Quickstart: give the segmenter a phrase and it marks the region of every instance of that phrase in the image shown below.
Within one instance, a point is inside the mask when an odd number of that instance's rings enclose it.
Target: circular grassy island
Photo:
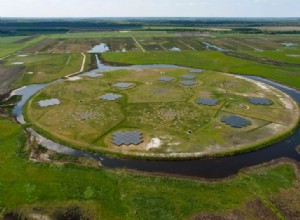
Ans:
[[[115,155],[122,155],[155,158],[185,158],[226,155],[256,149],[267,145],[288,135],[297,127],[299,119],[299,107],[289,96],[274,88],[258,82],[238,76],[209,71],[197,72],[183,68],[176,69],[136,69],[107,72],[96,77],[83,76],[75,81],[68,80],[48,86],[33,97],[27,104],[25,108],[25,117],[39,133],[53,140],[73,147],[85,150],[111,153]]]

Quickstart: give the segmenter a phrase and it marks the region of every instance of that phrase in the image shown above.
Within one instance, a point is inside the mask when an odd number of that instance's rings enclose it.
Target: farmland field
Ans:
[[[176,64],[189,67],[202,68],[210,70],[233,73],[253,75],[258,75],[294,87],[299,88],[299,51],[299,38],[295,35],[280,35],[276,36],[270,35],[263,35],[229,34],[207,33],[203,34],[194,32],[169,33],[165,31],[127,31],[125,32],[78,33],[43,35],[32,37],[20,36],[22,37],[2,37],[0,43],[0,47],[3,58],[12,60],[16,54],[26,54],[30,57],[34,57],[38,53],[44,56],[65,57],[74,56],[70,63],[73,67],[67,68],[60,66],[65,70],[58,70],[59,73],[52,75],[46,79],[27,79],[34,77],[22,72],[22,79],[20,83],[16,83],[11,87],[15,87],[29,83],[35,83],[46,82],[74,72],[76,66],[80,66],[80,55],[77,53],[85,53],[93,48],[93,46],[103,43],[107,45],[109,49],[109,53],[103,55],[103,58],[110,62],[120,62],[134,64],[161,63]],[[293,46],[285,46],[281,44],[285,42],[291,43]],[[219,52],[213,47],[224,49],[226,52]],[[69,58],[62,58],[60,62],[64,60]],[[54,66],[57,61],[53,59]],[[148,52],[142,54],[142,50]],[[208,47],[207,44],[211,45],[212,47]],[[174,49],[179,51],[172,52]]]
[[[17,66],[13,64],[18,62],[23,63],[18,66],[23,66],[24,71],[18,82],[16,82],[16,86],[20,87],[25,85],[50,82],[72,73],[79,71],[82,64],[83,56],[80,54],[73,53],[71,54],[66,53],[62,54],[41,54],[27,55],[23,57],[17,56],[11,56],[5,60],[7,66]]]
[[[2,58],[9,55],[20,51],[23,49],[35,44],[44,39],[44,36],[40,36],[31,38],[19,37],[0,37],[0,58]]]

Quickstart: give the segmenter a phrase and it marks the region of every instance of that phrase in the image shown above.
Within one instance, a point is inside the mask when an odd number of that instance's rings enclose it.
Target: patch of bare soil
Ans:
[[[56,207],[55,206],[54,211],[52,207],[47,209],[39,207],[32,207],[34,208],[26,207],[28,208],[7,212],[7,213],[3,215],[3,219],[6,220],[28,220],[26,219],[35,220],[86,220],[93,219],[95,218],[91,217],[91,213],[89,213],[79,206],[74,204],[73,205],[69,205],[60,207]]]
[[[27,141],[26,145],[24,150],[29,153],[29,160],[33,162],[46,163],[66,164],[68,163],[79,164],[84,166],[91,167],[99,168],[101,165],[98,161],[92,159],[86,158],[77,158],[70,156],[60,154],[45,148],[38,145],[37,142],[33,136],[31,136]]]
[[[282,189],[279,194],[278,196],[270,198],[269,199],[276,207],[282,214],[286,219],[296,220],[300,219],[300,164],[298,163],[296,164],[297,168],[297,181],[295,181],[295,184],[293,188],[289,189]]]
[[[42,52],[46,52],[60,41],[56,39],[47,39],[40,41],[40,42],[29,47],[22,51],[25,53],[31,53]]]
[[[200,91],[199,94],[200,97],[203,98],[211,98],[211,92],[205,91]]]
[[[56,53],[75,52],[85,52],[89,50],[95,45],[99,44],[101,40],[97,39],[45,39],[34,45],[30,47],[25,49],[23,52],[27,53],[44,52],[50,53],[52,52]]]
[[[83,211],[80,207],[76,206],[72,206],[65,209],[60,209],[56,211],[53,215],[53,219],[60,220],[79,220],[88,219],[90,218],[86,217]]]
[[[6,213],[3,217],[3,220],[18,220],[22,219],[26,220],[28,218],[24,218],[20,213],[16,212],[8,212],[10,213]]]
[[[20,77],[24,70],[24,67],[20,66],[5,67],[3,64],[4,63],[0,63],[0,96],[8,92],[12,89],[11,87],[14,82]]]
[[[294,188],[290,189],[285,189],[281,191],[279,196],[270,199],[272,202],[276,207],[282,214],[286,219],[300,219],[300,186],[299,181]]]

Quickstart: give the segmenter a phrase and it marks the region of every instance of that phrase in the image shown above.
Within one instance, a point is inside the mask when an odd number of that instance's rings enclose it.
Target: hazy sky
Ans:
[[[158,17],[220,17],[300,17],[300,0],[0,0],[0,16],[5,17]]]

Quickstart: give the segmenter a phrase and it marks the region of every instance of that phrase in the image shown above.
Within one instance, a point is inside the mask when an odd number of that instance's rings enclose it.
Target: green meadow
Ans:
[[[22,153],[25,137],[22,127],[6,119],[0,119],[0,186],[0,212],[3,214],[14,211],[28,217],[32,213],[53,216],[56,210],[75,206],[80,207],[83,213],[93,219],[185,219],[202,212],[211,212],[221,214],[225,213],[232,209],[238,209],[246,202],[258,199],[276,215],[282,217],[281,213],[268,198],[276,198],[283,189],[287,190],[292,188],[296,179],[295,172],[292,166],[283,164],[272,168],[266,168],[247,174],[241,173],[234,178],[218,182],[206,182],[194,180],[147,176],[140,174],[135,174],[124,171],[111,171],[104,169],[89,168],[70,164],[51,164],[35,163],[28,161],[27,154]]]
[[[15,62],[25,62],[21,66],[25,66],[25,70],[19,79],[16,83],[15,87],[21,87],[25,85],[44,83],[50,82],[63,77],[69,74],[77,72],[81,69],[81,66],[83,61],[83,57],[80,53],[76,53],[68,54],[70,53],[58,54],[49,54],[43,53],[45,54],[39,54],[29,55],[25,57],[20,57],[14,56],[10,57],[5,60],[6,65],[13,66]],[[85,71],[90,62],[89,55],[87,59],[85,65]]]
[[[44,37],[46,36],[41,35],[27,40],[26,41],[26,37],[0,37],[0,58],[12,54],[16,53],[39,42],[46,38]],[[18,41],[19,39],[19,43]]]
[[[51,38],[61,38],[65,39],[72,38],[102,38],[129,37],[133,35],[135,37],[173,37],[176,35],[168,33],[165,31],[111,31],[109,32],[97,32],[79,33],[75,33],[57,34],[53,34],[48,36]]]
[[[200,68],[217,71],[238,74],[256,75],[270,79],[296,88],[300,88],[300,81],[299,72],[300,68],[292,67],[285,67],[272,65],[268,65],[229,56],[217,51],[193,51],[171,52],[159,51],[161,52],[150,52],[106,53],[101,55],[107,62],[111,62],[131,64],[173,64],[187,67]]]

